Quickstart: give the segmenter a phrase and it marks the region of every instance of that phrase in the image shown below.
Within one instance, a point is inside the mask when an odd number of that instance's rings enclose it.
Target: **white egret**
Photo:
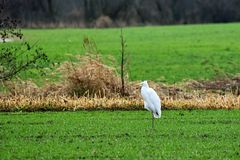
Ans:
[[[153,90],[155,89],[150,88],[147,82],[148,81],[144,81],[142,82],[141,83],[141,94],[143,98],[144,102],[144,108],[148,110],[152,113],[152,126],[154,129],[154,118],[160,118],[161,116],[161,101],[159,97],[155,91]]]

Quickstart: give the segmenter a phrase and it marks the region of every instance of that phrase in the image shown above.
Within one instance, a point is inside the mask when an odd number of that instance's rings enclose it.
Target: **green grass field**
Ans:
[[[0,113],[0,159],[185,159],[240,159],[240,110],[164,110],[161,119],[156,120],[155,130],[151,129],[151,114],[147,111],[103,111],[53,112],[38,112],[34,113],[18,112]],[[130,54],[130,80],[141,80],[145,79],[170,83],[180,82],[185,79],[209,79],[229,73],[234,74],[240,73],[240,23],[232,23],[230,24],[221,24],[168,26],[134,27],[124,28],[124,35],[127,41],[127,50]],[[68,54],[80,54],[84,53],[82,45],[83,37],[87,36],[94,40],[104,57],[110,55],[119,60],[120,40],[120,29],[24,29],[25,40],[30,41],[33,45],[36,41],[44,49],[52,60],[62,62],[70,59]]]
[[[237,110],[210,110],[174,111],[164,110],[161,119],[156,120],[155,131],[151,127],[151,114],[147,111],[95,111],[89,112],[85,111],[73,112],[66,112],[8,113],[0,113],[0,151],[1,159],[240,159],[240,112]]]
[[[219,24],[197,25],[162,26],[134,27],[124,28],[124,35],[127,41],[127,50],[130,55],[130,80],[141,80],[145,79],[159,81],[164,81],[170,83],[178,82],[187,79],[210,79],[220,75],[227,73],[235,74],[240,72],[240,44],[240,23],[233,23],[229,24]],[[66,54],[76,54],[83,53],[83,49],[82,45],[83,37],[87,36],[95,41],[99,49],[104,56],[111,55],[118,59],[119,59],[120,41],[120,29],[24,29],[23,32],[25,36],[25,39],[33,43],[38,41],[38,45],[43,47],[52,60],[62,61],[71,59]]]

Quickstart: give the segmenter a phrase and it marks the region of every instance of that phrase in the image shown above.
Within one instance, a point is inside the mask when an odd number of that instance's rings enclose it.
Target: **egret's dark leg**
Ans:
[[[152,111],[152,128],[154,128],[154,116]]]

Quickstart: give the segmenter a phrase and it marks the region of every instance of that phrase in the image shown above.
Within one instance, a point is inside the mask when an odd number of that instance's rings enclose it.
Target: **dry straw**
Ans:
[[[86,56],[81,56],[83,57],[78,57],[78,63],[69,62],[65,62],[59,69],[62,73],[65,79],[65,83],[68,93],[66,94],[71,95],[93,97],[118,97],[120,92],[120,79],[115,69],[105,65],[101,62],[100,58],[98,57],[94,59],[92,57]]]
[[[16,96],[8,97],[2,97],[0,100],[0,111],[58,111],[62,111],[69,110],[67,111],[86,110],[96,110],[100,109],[113,110],[143,110],[143,102],[141,99],[117,98],[89,98],[83,97],[79,98],[75,97],[65,97],[61,96],[49,97],[36,97]],[[185,99],[174,99],[169,97],[165,97],[162,101],[162,105],[164,109],[240,109],[240,96],[236,97],[236,96],[227,95],[223,96],[220,95],[216,96],[209,95],[209,97],[200,99],[201,98]]]

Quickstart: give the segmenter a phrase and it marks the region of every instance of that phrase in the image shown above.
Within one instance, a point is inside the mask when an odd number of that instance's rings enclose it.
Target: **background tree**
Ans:
[[[55,24],[55,26],[61,25],[70,26],[76,26],[81,24],[86,27],[95,27],[96,22],[99,18],[104,16],[110,18],[112,22],[112,26],[134,25],[151,24],[175,24],[202,23],[225,22],[233,22],[240,21],[240,5],[239,0],[134,0],[130,1],[126,0],[81,0],[83,1],[75,0],[43,0],[39,1],[33,0],[8,0],[9,7],[8,12],[13,18],[17,17],[23,20],[23,26],[31,27],[33,26],[40,27],[51,26]],[[0,2],[4,0],[0,0]]]
[[[33,69],[43,72],[44,67],[46,67],[49,63],[50,62],[47,56],[43,50],[35,44],[36,45],[31,45],[27,42],[16,43],[12,44],[7,44],[5,43],[7,38],[14,38],[21,39],[23,35],[18,27],[18,25],[19,21],[15,19],[11,18],[5,14],[5,9],[8,7],[3,2],[0,7],[0,38],[2,39],[3,43],[4,44],[0,44],[1,45],[0,56],[0,81],[3,81],[10,80],[21,73],[29,70]]]

